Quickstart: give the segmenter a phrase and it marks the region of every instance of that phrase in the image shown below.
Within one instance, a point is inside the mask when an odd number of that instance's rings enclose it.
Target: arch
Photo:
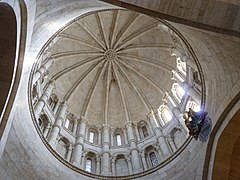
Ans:
[[[138,125],[138,129],[140,136],[141,140],[142,139],[146,138],[150,136],[150,130],[149,126],[147,122],[143,120],[142,120],[138,123],[137,127]]]
[[[96,144],[98,144],[98,131],[96,127],[92,126],[88,129],[88,142]]]
[[[67,158],[67,154],[69,145],[70,144],[68,139],[64,137],[60,137],[60,138],[57,143],[56,151],[64,158],[66,159]]]
[[[212,180],[219,179],[219,178],[224,179],[240,179],[240,175],[239,171],[240,167],[240,120],[239,122],[240,116],[240,110],[238,110],[232,118],[228,124],[223,131],[219,139],[218,140],[213,167]]]
[[[239,110],[240,104],[240,93],[238,88],[235,88],[234,91],[230,92],[230,95],[226,96],[223,102],[223,104],[227,104],[228,105],[224,107],[226,108],[219,109],[219,112],[215,113],[217,114],[217,120],[212,131],[209,139],[205,156],[206,157],[202,168],[203,170],[203,176],[202,174],[203,179],[209,179],[213,177],[213,169],[216,168],[215,165],[217,165],[215,162],[215,158],[217,151],[218,147],[219,140],[225,129],[227,129],[228,125],[230,125],[232,120],[236,122],[233,123],[238,123],[238,125],[234,127],[233,128],[232,130],[239,127],[239,121],[237,122],[235,118],[234,118],[237,113],[238,121],[239,119],[239,114],[240,108]],[[231,137],[235,139],[228,139],[230,140],[229,144],[226,144],[226,146],[230,146],[230,148],[233,148],[234,144],[240,142],[237,140],[237,136],[233,136]],[[228,160],[227,168],[227,172],[229,171],[229,156],[225,156]],[[222,174],[225,175],[222,177],[228,176],[228,172],[227,174],[226,172],[226,168]],[[231,97],[235,97],[230,101],[228,100],[231,99]]]
[[[173,114],[171,110],[170,111],[169,107],[163,104],[163,105],[160,106],[158,110],[159,114],[159,115],[161,122],[160,122],[163,127],[165,125],[173,119]]]
[[[15,59],[16,53],[17,31],[17,26],[16,17],[12,7],[5,3],[0,3],[0,10],[1,14],[0,19],[0,26],[5,28],[0,28],[0,50],[1,48],[0,55],[0,64],[1,62],[0,70],[1,74],[0,75],[0,85],[1,89],[0,98],[0,116],[2,112],[6,103],[7,103],[7,98],[9,94],[14,71]]]
[[[119,154],[116,156],[115,167],[116,170],[115,171],[117,176],[120,176],[129,174],[129,171],[127,161],[124,155],[122,154]]]
[[[42,114],[39,116],[38,123],[39,127],[43,133],[44,130],[47,126],[49,122],[49,119],[47,115],[46,114]]]
[[[89,172],[96,173],[96,154],[90,151],[88,152],[87,153],[85,157],[84,170]]]
[[[70,113],[70,115],[69,113],[66,119],[65,118],[64,126],[65,128],[72,132],[73,131],[74,121],[74,115]]]
[[[175,97],[179,103],[181,102],[185,94],[185,90],[177,83],[173,83],[172,86],[172,90],[171,88],[172,93]]]
[[[13,38],[11,42],[11,46],[6,46],[6,43],[0,43],[0,44],[4,45],[8,48],[6,52],[2,51],[0,53],[6,53],[3,57],[7,56],[4,59],[9,67],[12,74],[8,74],[5,80],[2,76],[0,81],[6,80],[4,83],[5,88],[5,92],[1,95],[1,99],[5,99],[0,102],[0,109],[1,113],[0,118],[0,143],[1,141],[0,150],[0,155],[2,154],[8,135],[10,128],[5,128],[10,126],[13,121],[8,121],[10,113],[16,94],[20,81],[22,70],[25,52],[26,40],[27,32],[24,30],[27,29],[27,11],[25,1],[19,1],[21,19],[17,25],[17,20],[13,9],[9,4],[0,2],[0,10],[1,14],[0,21],[1,27],[6,27],[7,24],[12,27],[2,29],[0,40],[2,42],[7,34]],[[3,88],[2,81],[0,87]],[[13,53],[8,56],[9,53]],[[8,63],[11,63],[10,67]],[[13,36],[10,35],[12,32]],[[16,52],[13,52],[13,48],[14,50]],[[1,75],[4,75],[2,72]],[[10,30],[11,28],[11,32],[9,32]],[[16,54],[14,53],[19,52]],[[2,67],[2,61],[1,64]]]
[[[188,101],[187,101],[185,110],[188,111],[189,109],[190,108],[196,112],[200,111],[201,109],[200,105],[191,97],[189,97]]]
[[[155,147],[152,145],[148,146],[147,146],[144,151],[145,152],[145,156],[148,167],[152,168],[157,166],[160,162],[160,159],[159,154]]]
[[[114,132],[114,145],[116,146],[120,146],[124,144],[124,137],[123,130],[120,128],[116,128]]]
[[[173,142],[174,143],[169,145],[171,146],[175,146],[176,147],[171,147],[172,149],[176,149],[180,147],[185,141],[186,139],[186,135],[183,129],[182,129],[178,127],[173,127],[169,134],[171,139]]]

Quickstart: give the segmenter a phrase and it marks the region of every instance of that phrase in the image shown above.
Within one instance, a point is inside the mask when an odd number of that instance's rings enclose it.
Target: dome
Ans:
[[[55,34],[46,44],[39,55],[39,59],[33,71],[32,102],[34,109],[36,124],[41,136],[50,144],[51,148],[73,167],[83,169],[88,172],[108,176],[121,176],[129,174],[141,173],[145,170],[155,168],[179,150],[187,139],[187,130],[180,114],[190,107],[194,109],[200,109],[201,103],[201,80],[195,62],[195,58],[180,33],[165,21],[131,11],[119,9],[112,9],[93,12],[76,18]],[[148,161],[139,160],[139,148],[142,153],[142,158],[148,157]],[[102,172],[100,172],[100,159],[102,159]],[[114,165],[110,168],[110,156]],[[129,168],[127,174],[124,169],[125,165]],[[130,157],[132,165],[127,164]]]
[[[158,109],[161,104],[166,91],[170,91],[173,82],[171,80],[172,72],[176,67],[176,57],[171,56],[170,50],[174,43],[169,32],[162,31],[159,26],[161,22],[151,17],[130,11],[122,10],[111,10],[98,12],[79,18],[69,25],[56,36],[56,43],[52,44],[48,50],[50,58],[53,58],[54,63],[49,70],[48,79],[54,81],[56,86],[56,93],[61,100],[66,101],[69,106],[69,110],[78,117],[86,117],[90,124],[100,125],[107,124],[116,127],[124,126],[124,122],[129,121],[139,121],[145,118],[148,113],[154,109]]]

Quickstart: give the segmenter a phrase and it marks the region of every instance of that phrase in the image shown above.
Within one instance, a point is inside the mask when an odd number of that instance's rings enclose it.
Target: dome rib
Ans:
[[[73,94],[76,89],[86,77],[92,73],[93,71],[94,70],[98,67],[103,60],[102,58],[101,60],[94,64],[84,72],[84,74],[75,82],[73,86],[69,89],[64,98],[64,100],[68,100],[72,94]]]
[[[104,53],[91,51],[81,50],[77,50],[75,51],[71,51],[56,53],[51,56],[53,58],[56,60],[62,58],[72,56],[87,55],[94,56],[98,55],[102,55]]]
[[[126,98],[124,89],[122,87],[119,76],[118,72],[115,66],[115,64],[113,61],[113,70],[116,77],[117,82],[119,89],[123,105],[124,109],[125,117],[127,122],[131,121],[129,109]]]
[[[147,64],[152,65],[161,69],[169,73],[170,74],[171,74],[173,69],[175,69],[175,68],[166,64],[161,62],[157,62],[149,58],[139,56],[129,55],[121,53],[119,53],[118,57],[127,59],[137,61],[135,62],[139,62]],[[124,55],[119,55],[122,54]]]
[[[104,63],[101,68],[102,69],[99,69],[95,77],[93,83],[92,81],[92,85],[89,91],[85,100],[81,114],[81,116],[87,117],[88,110],[90,103],[90,102],[95,91],[101,76],[102,76],[103,73],[105,68],[106,68],[107,61],[104,61]]]
[[[109,48],[109,42],[107,36],[106,38],[106,34],[103,28],[103,23],[101,18],[99,14],[100,13],[96,13],[95,15],[98,25],[100,32],[100,33],[105,44],[105,46],[108,50]]]
[[[149,25],[144,28],[140,29],[142,30],[137,31],[124,39],[120,45],[116,47],[116,51],[118,51],[124,48],[132,42],[137,38],[152,30],[155,30],[153,29],[158,28],[158,26],[159,22],[155,22]]]
[[[120,58],[116,60],[118,61],[118,62],[122,64],[128,69],[129,69],[135,73],[139,76],[143,78],[144,80],[157,89],[162,96],[165,94],[166,90],[163,88],[158,86],[157,83],[156,83],[148,77],[146,76],[142,73],[141,74],[141,70],[140,70],[135,66],[129,63],[123,61],[125,60],[121,59],[120,61]]]
[[[134,13],[134,15],[130,17],[130,18],[127,23],[120,32],[117,36],[116,38],[116,42],[114,44],[113,49],[117,49],[116,48],[118,45],[119,41],[123,39],[124,35],[131,26],[132,26],[139,16],[139,15],[138,13]]]
[[[118,20],[119,15],[118,10],[114,10],[113,12],[113,16],[111,26],[109,37],[110,39],[110,47],[112,50],[113,46],[114,36],[116,32],[115,33],[116,29],[116,28]]]
[[[80,44],[86,46],[87,46],[94,49],[101,51],[99,52],[104,52],[104,50],[100,48],[95,46],[94,44],[90,44],[86,41],[83,39],[73,35],[64,33],[61,33],[59,36],[68,40],[75,41]]]
[[[170,51],[173,46],[172,44],[166,43],[147,43],[143,44],[136,44],[128,46],[124,49],[120,49],[122,50],[119,52],[124,52],[133,50],[146,49],[159,49],[163,50]]]
[[[151,108],[152,109],[151,105],[146,97],[141,91],[140,89],[134,82],[127,73],[119,64],[116,60],[115,63],[119,69],[122,73],[125,78],[129,84],[130,84],[134,91],[137,95],[143,104],[145,108],[148,111],[146,112],[150,112]]]
[[[82,20],[80,21],[81,20],[77,21],[77,23],[81,28],[82,26],[83,31],[84,29],[86,33],[87,31],[87,34],[105,50],[106,50],[106,48],[104,44],[103,44],[101,40],[99,40],[99,39],[91,30],[91,29],[85,21]]]
[[[52,77],[52,80],[55,81],[65,74],[68,73],[77,68],[80,66],[86,65],[86,64],[95,62],[96,61],[97,61],[103,57],[101,56],[97,57],[95,57],[90,59],[88,58],[84,60],[74,64],[59,72]]]
[[[105,124],[108,124],[108,112],[109,98],[110,82],[110,77],[111,65],[112,67],[111,61],[108,61],[108,66],[107,75],[106,79],[107,77],[106,84],[106,91],[105,95],[106,95],[105,101],[104,116]]]

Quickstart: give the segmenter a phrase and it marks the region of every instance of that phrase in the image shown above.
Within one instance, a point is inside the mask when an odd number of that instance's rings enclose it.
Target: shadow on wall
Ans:
[[[1,116],[0,123],[0,136],[1,138],[2,134],[7,122],[7,119],[2,118],[3,116],[4,111],[4,106],[6,106],[8,102],[8,95],[11,91],[10,90],[11,84],[13,77],[14,71],[14,67],[16,52],[17,27],[16,18],[15,14],[11,6],[5,3],[0,3],[0,13],[1,11],[0,20],[0,73],[0,118]]]

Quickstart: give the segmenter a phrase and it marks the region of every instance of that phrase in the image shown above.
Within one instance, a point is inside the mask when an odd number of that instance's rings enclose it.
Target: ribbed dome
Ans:
[[[49,70],[49,79],[55,80],[56,89],[56,93],[61,100],[66,100],[69,106],[69,111],[79,117],[83,116],[87,118],[90,124],[99,125],[104,124],[108,124],[114,127],[122,127],[126,121],[139,121],[145,118],[151,109],[157,109],[161,104],[166,91],[170,91],[173,82],[171,80],[172,70],[176,68],[176,57],[171,57],[170,50],[173,45],[173,41],[170,33],[161,29],[161,21],[135,12],[123,10],[109,10],[94,13],[80,18],[72,23],[57,35],[55,41],[48,50],[50,53],[50,57],[54,58],[54,63]]]

